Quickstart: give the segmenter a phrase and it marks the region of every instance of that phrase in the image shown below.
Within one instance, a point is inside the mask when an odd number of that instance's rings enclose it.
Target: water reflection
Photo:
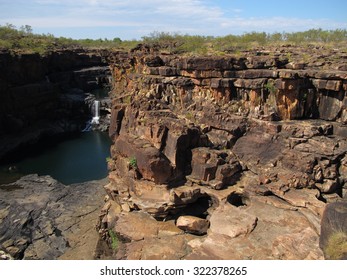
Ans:
[[[11,166],[16,166],[17,169],[15,173],[12,172],[11,177],[15,178],[23,174],[31,174],[36,173],[40,175],[49,175],[61,182],[65,184],[69,184],[82,182],[99,179],[103,178],[107,176],[107,166],[106,159],[109,155],[110,140],[107,134],[96,131],[84,132],[77,138],[65,141],[41,153],[28,157],[17,162],[11,163]],[[2,170],[9,168],[2,166]],[[0,176],[4,178],[4,172]]]

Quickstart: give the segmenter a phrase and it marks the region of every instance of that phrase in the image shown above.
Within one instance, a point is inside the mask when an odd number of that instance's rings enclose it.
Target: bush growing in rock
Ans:
[[[324,252],[325,258],[328,259],[347,259],[347,201],[341,201],[328,204],[325,209],[323,215],[321,225],[320,246]]]

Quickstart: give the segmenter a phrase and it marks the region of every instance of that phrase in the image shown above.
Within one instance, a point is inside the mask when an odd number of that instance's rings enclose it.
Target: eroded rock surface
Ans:
[[[100,208],[103,203],[104,192],[102,187],[106,180],[94,181],[66,186],[47,176],[27,175],[11,185],[0,185],[0,250],[16,259],[93,259],[98,239],[98,235],[95,228]]]

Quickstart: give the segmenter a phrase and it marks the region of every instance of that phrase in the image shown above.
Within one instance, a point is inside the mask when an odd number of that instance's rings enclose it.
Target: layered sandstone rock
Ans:
[[[118,258],[141,259],[179,258],[194,259],[321,259],[324,255],[319,247],[320,221],[327,202],[342,200],[346,193],[345,159],[347,150],[345,111],[347,72],[339,70],[328,70],[296,64],[290,65],[280,57],[259,56],[243,57],[183,57],[164,54],[142,46],[129,53],[117,52],[110,58],[114,81],[110,135],[113,140],[112,159],[109,163],[110,173],[110,183],[105,187],[109,200],[103,210],[99,227],[101,235],[107,239],[111,229],[122,241],[122,248],[118,252]],[[211,225],[204,236],[200,231],[191,230],[195,222],[181,222],[187,216],[205,220],[204,225]],[[159,229],[168,222],[175,224],[186,232],[169,230],[162,239]],[[154,246],[165,240],[165,244],[176,243],[181,245],[174,249],[167,246],[161,250],[166,254],[160,255],[161,246]],[[129,217],[129,224],[124,226],[125,217]]]

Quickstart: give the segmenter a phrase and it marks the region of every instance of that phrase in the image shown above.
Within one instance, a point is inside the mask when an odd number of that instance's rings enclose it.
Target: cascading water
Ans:
[[[106,131],[108,129],[107,124],[104,123],[105,118],[106,119],[104,114],[107,113],[107,110],[103,112],[100,110],[103,110],[109,106],[110,101],[108,95],[109,97],[109,88],[99,88],[101,89],[96,89],[89,93],[85,99],[85,104],[88,105],[90,112],[92,116],[91,117],[86,124],[85,128],[81,131],[83,132],[87,132],[93,130],[100,130],[105,129],[102,131]]]
[[[94,117],[92,119],[91,124],[99,124],[100,114],[100,101],[96,100],[95,100],[93,105],[94,109]]]

